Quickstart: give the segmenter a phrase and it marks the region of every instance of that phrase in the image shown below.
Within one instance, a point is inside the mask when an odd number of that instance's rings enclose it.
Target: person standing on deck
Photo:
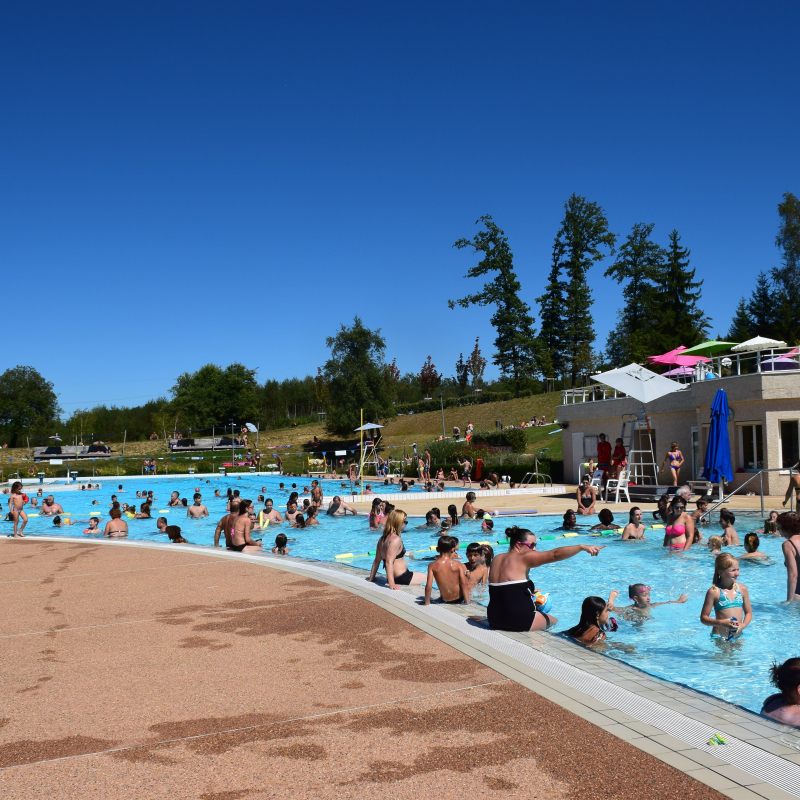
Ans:
[[[603,483],[608,479],[611,462],[612,448],[610,443],[608,442],[604,433],[600,433],[597,446],[598,462],[598,469],[603,470]]]

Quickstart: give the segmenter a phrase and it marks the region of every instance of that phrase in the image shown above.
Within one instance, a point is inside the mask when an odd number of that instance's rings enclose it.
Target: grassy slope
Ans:
[[[503,425],[517,424],[545,414],[548,420],[555,419],[557,406],[560,401],[560,392],[460,408],[445,409],[445,429],[450,436],[454,425],[460,426],[462,434],[470,422],[477,429],[494,429],[496,420],[502,420]],[[396,417],[388,421],[383,431],[384,444],[402,447],[404,439],[408,450],[414,441],[420,445],[441,435],[442,429],[441,413],[437,411]],[[296,448],[311,440],[315,436],[324,441],[327,437],[323,425],[311,424],[292,429],[264,432],[259,435],[259,449],[266,454],[273,452],[268,449],[270,445],[291,445]],[[529,428],[529,453],[541,453],[544,448],[548,448],[547,457],[556,460],[562,459],[561,435],[548,435],[553,428]],[[131,465],[128,471],[138,472],[138,465],[127,461],[127,457],[168,457],[165,442],[142,442],[128,442],[125,449],[126,463]],[[5,471],[20,469],[22,460],[27,460],[27,450],[23,448],[2,450]],[[122,443],[113,443],[114,459],[107,467],[109,474],[115,473],[122,450]],[[295,471],[300,469],[299,459],[284,454],[284,462],[287,469]],[[254,450],[256,437],[250,434],[250,445]],[[102,472],[101,462],[95,462]]]

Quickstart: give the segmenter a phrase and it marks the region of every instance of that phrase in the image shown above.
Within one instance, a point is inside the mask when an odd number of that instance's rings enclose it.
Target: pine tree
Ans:
[[[616,236],[608,230],[608,222],[602,207],[574,194],[565,203],[565,216],[554,242],[552,276],[564,271],[565,280],[561,318],[562,327],[559,335],[560,343],[559,353],[564,360],[564,369],[570,376],[571,386],[575,386],[578,375],[590,368],[593,356],[591,347],[595,337],[591,313],[592,295],[587,275],[589,268],[606,257],[600,248],[608,248],[609,254],[613,254]]]
[[[479,337],[476,337],[474,348],[467,363],[469,373],[472,375],[472,383],[473,387],[480,385],[483,379],[483,375],[488,361],[482,355],[479,346]]]
[[[464,393],[469,383],[469,364],[463,360],[463,353],[461,353],[455,366],[456,374],[456,382],[459,388],[460,392]]]
[[[494,305],[496,310],[491,319],[497,334],[495,341],[496,353],[492,360],[500,369],[504,376],[513,379],[517,396],[520,392],[522,381],[534,374],[536,367],[536,342],[533,319],[528,305],[520,297],[521,285],[513,267],[513,256],[504,233],[493,221],[491,216],[485,214],[475,224],[484,223],[485,230],[481,231],[471,240],[463,238],[455,242],[454,246],[459,249],[472,247],[476,253],[482,253],[484,257],[478,264],[468,270],[466,277],[471,278],[497,273],[493,280],[485,284],[482,291],[448,303],[451,309],[458,305],[462,307]]]
[[[620,316],[620,323],[610,332],[607,347],[609,352],[620,365],[632,362],[638,362],[653,354],[655,327],[652,323],[655,311],[656,293],[654,284],[663,270],[666,251],[650,239],[654,224],[637,223],[619,250],[616,261],[605,270],[605,276],[614,278],[618,283],[627,282],[622,292],[625,304]]]
[[[726,340],[739,343],[754,337],[755,333],[754,321],[748,309],[748,304],[743,296],[737,305],[735,313],[730,327],[726,336]]]
[[[561,264],[557,254],[557,249],[554,245],[553,261],[544,295],[535,299],[540,306],[541,331],[538,338],[539,350],[539,369],[544,377],[548,377],[563,374],[564,362],[561,351],[561,336],[563,325],[564,284],[561,278]]]
[[[791,193],[785,193],[778,209],[780,220],[779,232],[776,238],[776,245],[781,252],[781,266],[774,268],[771,272],[774,288],[774,336],[791,344],[800,342],[800,315],[797,310],[800,305],[800,200]]]
[[[757,276],[755,288],[747,305],[747,309],[753,322],[753,336],[760,336],[770,338],[776,338],[779,334],[776,324],[776,316],[777,304],[772,283],[765,272],[761,271]]]
[[[703,280],[695,281],[696,270],[689,267],[691,250],[680,246],[681,238],[676,229],[669,235],[669,245],[665,253],[665,260],[657,278],[657,293],[653,314],[657,321],[655,345],[662,352],[674,349],[681,345],[689,348],[704,341],[710,328],[710,321],[698,305],[701,295]]]

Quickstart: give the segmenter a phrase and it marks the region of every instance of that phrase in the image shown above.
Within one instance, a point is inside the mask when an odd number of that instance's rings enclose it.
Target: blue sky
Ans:
[[[5,338],[0,368],[29,363],[54,382],[65,411],[102,402],[132,405],[167,392],[178,374],[210,362],[257,366],[260,380],[312,373],[328,356],[323,340],[357,312],[370,327],[381,327],[401,370],[418,371],[428,354],[446,375],[479,335],[489,356],[491,310],[448,310],[446,302],[478,287],[463,278],[474,257],[451,246],[458,237],[474,235],[477,217],[491,213],[510,239],[525,298],[534,307],[548,271],[552,243],[567,197],[574,191],[605,207],[612,230],[624,237],[636,222],[653,222],[660,243],[677,227],[705,284],[702,305],[722,334],[739,297],[750,291],[756,272],[776,264],[777,203],[786,190],[799,194],[797,44],[800,4],[786,3],[568,3],[167,2],[6,4],[0,38],[3,84],[0,135],[0,243],[5,280]],[[602,276],[605,263],[590,273],[599,346],[615,323],[621,288]]]

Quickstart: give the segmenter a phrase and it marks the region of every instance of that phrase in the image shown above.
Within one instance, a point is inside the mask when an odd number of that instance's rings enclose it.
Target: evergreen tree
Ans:
[[[463,353],[461,353],[455,366],[456,372],[456,382],[461,393],[465,391],[469,383],[469,364],[463,360]]]
[[[561,278],[561,263],[554,245],[552,264],[544,294],[536,299],[540,306],[541,331],[538,340],[538,368],[544,377],[563,375],[564,361],[561,350],[561,335],[564,323],[562,318],[565,286]]]
[[[625,305],[621,312],[619,324],[610,332],[607,347],[609,353],[619,365],[641,361],[654,353],[654,334],[656,327],[652,324],[656,301],[656,292],[654,284],[662,272],[666,253],[662,248],[650,239],[654,224],[637,223],[618,252],[616,261],[603,273],[620,283],[627,281],[622,292]]]
[[[755,331],[754,321],[749,311],[747,302],[743,296],[738,304],[730,327],[725,340],[740,343],[756,336]]]
[[[481,231],[471,240],[463,238],[455,242],[454,246],[459,249],[472,247],[476,253],[483,253],[483,259],[468,271],[466,277],[471,278],[496,273],[494,279],[484,285],[482,291],[448,303],[451,309],[458,305],[462,307],[494,305],[496,310],[491,319],[497,334],[495,341],[496,353],[492,360],[501,370],[502,374],[512,379],[518,396],[523,381],[534,374],[536,366],[536,343],[533,318],[530,314],[530,308],[520,297],[521,286],[513,267],[513,256],[504,233],[493,221],[491,216],[485,215],[475,223],[484,223],[485,230]]]
[[[779,334],[776,323],[776,315],[777,305],[772,284],[766,273],[762,270],[757,277],[755,288],[747,305],[747,309],[753,323],[754,336],[761,336],[775,339]]]
[[[695,270],[689,267],[691,250],[680,246],[681,236],[674,229],[670,234],[664,262],[656,279],[657,291],[653,316],[658,322],[655,341],[656,349],[665,352],[676,348],[681,345],[690,348],[705,340],[710,326],[710,321],[698,305],[701,295],[703,280],[695,281]]]
[[[800,200],[791,193],[785,193],[778,207],[780,222],[776,245],[781,252],[781,266],[773,269],[771,273],[774,286],[774,336],[791,344],[800,342],[800,315],[797,310],[800,305]]]
[[[476,337],[474,348],[467,363],[468,370],[472,377],[472,383],[473,387],[478,386],[482,383],[487,360],[482,355],[479,346],[479,337]]]
[[[553,268],[551,272],[551,280],[563,270],[565,279],[561,312],[559,340],[559,354],[564,361],[563,370],[570,375],[571,386],[575,386],[578,375],[590,368],[593,357],[591,346],[595,339],[595,335],[591,313],[592,295],[587,275],[589,268],[606,257],[600,248],[608,248],[609,254],[613,254],[616,236],[608,230],[608,222],[602,207],[574,194],[565,202],[565,216],[556,237],[553,250]]]

